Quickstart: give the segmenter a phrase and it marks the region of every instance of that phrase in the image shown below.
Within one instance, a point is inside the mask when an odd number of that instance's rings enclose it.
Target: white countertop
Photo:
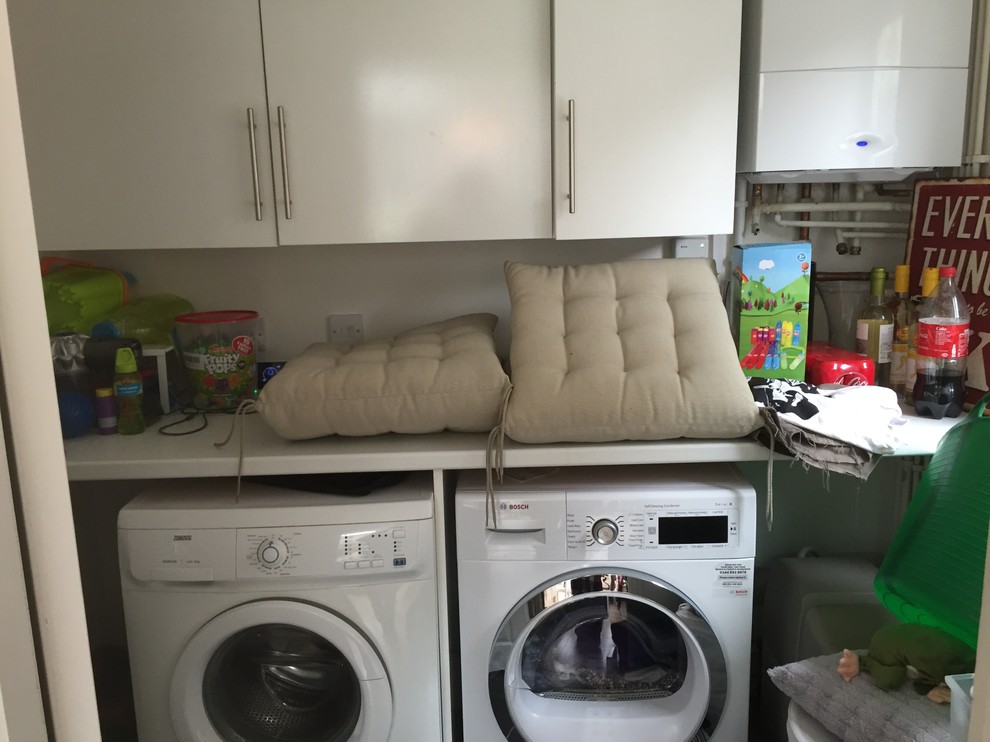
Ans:
[[[243,466],[244,475],[451,469],[479,469],[485,467],[486,434],[443,433],[419,435],[392,434],[363,438],[329,437],[305,441],[285,441],[272,432],[256,414],[244,417]],[[240,442],[236,433],[224,447],[214,445],[226,437],[234,417],[227,415],[210,415],[207,429],[189,435],[167,436],[157,432],[162,422],[138,436],[101,436],[94,434],[64,441],[69,478],[74,481],[229,476],[236,475]],[[766,460],[768,449],[749,438],[709,440],[681,439],[662,441],[628,441],[589,444],[569,443],[530,445],[505,440],[504,466],[508,467],[533,466],[602,465]],[[893,456],[931,455],[945,431],[966,417],[938,421],[917,417],[908,411],[899,434],[903,442]],[[181,415],[174,413],[163,422],[181,421]]]

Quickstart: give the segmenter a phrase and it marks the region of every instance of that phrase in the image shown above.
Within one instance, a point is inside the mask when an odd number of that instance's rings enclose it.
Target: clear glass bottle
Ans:
[[[860,313],[856,325],[856,351],[866,355],[873,360],[875,367],[875,385],[890,386],[891,354],[894,330],[894,317],[885,300],[886,270],[882,268],[875,268],[871,271],[870,282],[870,296],[867,304]]]
[[[918,313],[921,306],[934,291],[938,283],[938,268],[925,268],[922,272],[922,278],[921,295],[912,297],[913,313],[909,333],[909,350],[907,363],[905,389],[905,400],[910,406],[914,405],[913,392],[916,381],[918,365],[917,344]],[[928,362],[922,360],[922,365]]]
[[[956,267],[943,265],[939,270],[939,282],[935,291],[920,309],[917,335],[918,371],[913,393],[915,410],[920,415],[929,415],[937,419],[944,417],[956,417],[961,413],[965,389],[965,376],[970,314],[966,301],[956,285]]]
[[[890,386],[897,394],[899,400],[903,400],[905,396],[911,325],[914,320],[915,309],[910,297],[909,289],[910,277],[910,265],[903,264],[895,266],[894,295],[888,305],[894,317],[894,325],[890,369]]]

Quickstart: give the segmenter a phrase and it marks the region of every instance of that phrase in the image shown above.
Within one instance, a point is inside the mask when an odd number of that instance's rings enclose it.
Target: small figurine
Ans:
[[[909,679],[913,680],[915,690],[937,703],[948,703],[951,694],[943,679],[947,675],[974,672],[976,651],[957,638],[938,628],[915,623],[904,623],[884,627],[875,632],[865,655],[861,656],[845,648],[838,664],[838,673],[848,682],[862,670],[869,673],[878,687],[884,690],[896,689]]]

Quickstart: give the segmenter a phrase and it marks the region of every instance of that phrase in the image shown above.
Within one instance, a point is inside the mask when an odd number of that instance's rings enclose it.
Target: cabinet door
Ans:
[[[711,234],[732,232],[741,18],[741,0],[613,0],[554,0],[554,194],[555,236],[559,239]]]
[[[39,248],[46,251],[276,245],[261,39],[257,4],[240,0],[98,0],[90,2],[71,0],[8,0]],[[259,183],[266,184],[261,222],[256,217],[247,110],[255,108]]]
[[[550,168],[550,8],[548,0],[500,0],[482,3],[459,0],[261,0],[270,122],[273,131],[280,244],[354,243],[527,238],[551,237]],[[284,148],[279,140],[280,123],[284,123]],[[286,185],[291,209],[286,213]]]

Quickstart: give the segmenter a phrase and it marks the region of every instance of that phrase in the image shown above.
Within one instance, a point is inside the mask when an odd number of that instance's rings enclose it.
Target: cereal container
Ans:
[[[228,310],[184,314],[175,317],[175,328],[184,365],[193,388],[193,405],[200,410],[224,410],[236,408],[241,401],[253,398],[256,385],[256,339],[258,312],[245,310]]]

